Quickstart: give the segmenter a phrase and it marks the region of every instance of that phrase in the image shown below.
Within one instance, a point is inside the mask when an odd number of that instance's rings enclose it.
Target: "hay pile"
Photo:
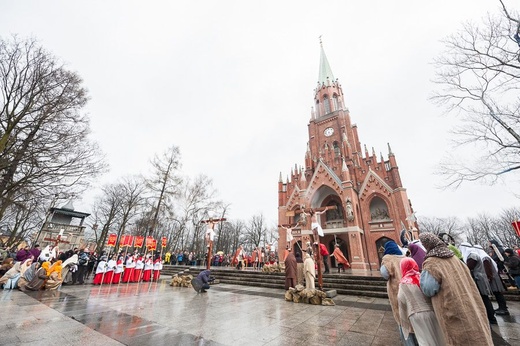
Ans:
[[[335,304],[331,298],[327,298],[327,294],[323,291],[315,289],[307,289],[302,285],[298,285],[294,288],[290,288],[286,291],[285,296],[285,301],[291,301],[295,303],[306,303],[314,305],[319,305],[334,306]]]
[[[262,272],[269,273],[275,273],[284,272],[284,268],[280,265],[275,263],[276,264],[264,264],[264,266],[262,268]]]
[[[189,274],[185,274],[183,272],[176,274],[172,275],[172,280],[170,284],[170,286],[177,287],[192,287],[191,282],[193,278],[193,276]]]

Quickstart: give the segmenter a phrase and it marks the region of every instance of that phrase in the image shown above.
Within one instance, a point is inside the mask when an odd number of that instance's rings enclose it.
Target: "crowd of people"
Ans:
[[[501,271],[513,278],[515,282],[507,282],[508,285],[516,285],[519,289],[520,261],[517,251],[513,249],[505,249],[492,239],[486,252],[480,245],[474,245],[464,242],[457,247],[452,243],[448,243],[430,232],[420,233],[419,239],[408,244],[407,248],[402,248],[393,241],[385,243],[380,274],[387,280],[387,290],[394,317],[398,325],[403,345],[493,345],[490,324],[497,324],[496,315],[509,315],[507,304],[503,294],[507,289],[500,275]],[[489,296],[495,297],[498,306],[495,310]]]
[[[149,254],[145,256],[138,253],[126,253],[121,251],[117,254],[110,254],[102,253],[99,257],[95,252],[91,253],[88,248],[80,249],[76,248],[62,252],[56,247],[48,246],[42,251],[37,243],[32,249],[27,246],[15,252],[10,251],[4,248],[0,253],[0,288],[7,289],[33,290],[34,291],[43,289],[54,290],[64,285],[83,285],[92,276],[94,285],[158,281],[162,268],[163,262],[159,254],[153,255]]]

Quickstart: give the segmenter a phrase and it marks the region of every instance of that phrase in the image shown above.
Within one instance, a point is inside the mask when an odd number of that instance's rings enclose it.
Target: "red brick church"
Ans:
[[[378,157],[373,148],[370,153],[365,145],[362,147],[358,134],[357,126],[352,122],[349,110],[345,104],[342,88],[338,80],[334,78],[322,45],[321,52],[318,84],[315,90],[314,106],[308,126],[308,138],[304,167],[295,166],[284,183],[281,173],[278,185],[279,204],[278,211],[279,225],[294,225],[291,232],[294,238],[293,251],[301,251],[311,239],[310,221],[303,223],[301,209],[330,207],[318,218],[325,235],[319,240],[325,244],[331,254],[337,242],[354,269],[379,269],[385,242],[391,239],[400,244],[400,233],[404,226],[409,230],[417,231],[413,210],[405,189],[402,184],[395,156],[389,145],[387,159],[382,156]],[[279,227],[278,251],[282,253],[286,246],[286,229]]]

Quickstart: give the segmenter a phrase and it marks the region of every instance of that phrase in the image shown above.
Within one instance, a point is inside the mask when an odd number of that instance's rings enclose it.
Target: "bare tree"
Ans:
[[[102,190],[104,194],[96,201],[93,210],[93,215],[95,219],[99,221],[101,227],[99,230],[95,229],[96,243],[97,241],[96,250],[99,254],[105,246],[105,244],[109,232],[114,232],[118,229],[117,224],[120,220],[121,211],[121,207],[123,203],[123,196],[119,187],[117,184],[104,186]]]
[[[256,215],[252,216],[246,228],[245,238],[244,240],[252,247],[246,250],[251,251],[253,247],[259,246],[262,240],[267,233],[267,229],[264,217],[261,213],[260,215]]]
[[[121,195],[120,214],[119,226],[117,232],[118,240],[117,244],[119,244],[119,240],[129,225],[132,220],[140,210],[139,208],[144,204],[145,196],[145,188],[144,179],[140,176],[133,177],[129,177],[123,178],[122,182],[118,184],[116,188],[120,190]],[[117,245],[115,251],[117,252],[118,248]]]
[[[488,247],[488,241],[491,239],[495,239],[500,240],[501,228],[500,222],[496,218],[484,213],[482,213],[472,218],[468,218],[468,229],[466,234],[469,242],[474,245],[478,244],[486,248]]]
[[[78,74],[68,70],[34,40],[20,40],[16,37],[11,40],[0,39],[0,221],[8,207],[14,204],[26,207],[23,195],[27,196],[27,190],[35,198],[65,191],[78,193],[88,186],[88,181],[106,170],[101,155],[96,145],[89,140],[89,118],[80,112],[87,101],[87,93]]]
[[[430,232],[437,235],[441,233],[446,233],[452,237],[457,243],[463,241],[465,232],[464,225],[462,225],[460,220],[456,217],[448,217],[444,218],[432,217],[419,217],[418,223],[422,232]]]
[[[178,147],[173,146],[160,156],[156,156],[152,161],[153,173],[152,177],[148,181],[148,186],[150,190],[157,195],[154,209],[154,213],[149,230],[150,237],[155,229],[161,208],[163,203],[175,195],[178,191],[178,185],[180,182],[180,178],[176,175],[176,171],[180,168],[180,152]]]
[[[470,147],[473,152],[480,152],[476,159],[466,155],[460,158],[453,154],[440,165],[440,171],[447,179],[447,186],[457,187],[465,181],[474,181],[479,180],[489,183],[495,182],[500,175],[520,168],[520,100],[519,96],[520,82],[520,25],[518,13],[508,12],[504,4],[501,0],[501,14],[489,14],[481,24],[466,23],[461,31],[445,39],[446,50],[436,61],[436,82],[439,88],[431,99],[446,108],[448,112],[458,114],[462,124],[453,130],[457,148]]]

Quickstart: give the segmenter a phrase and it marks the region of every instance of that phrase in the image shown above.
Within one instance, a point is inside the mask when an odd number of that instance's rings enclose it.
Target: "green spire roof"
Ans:
[[[319,84],[326,83],[327,81],[327,77],[332,83],[335,79],[326,56],[324,51],[322,42],[320,36],[320,46],[321,50],[320,57],[320,61],[319,76],[318,80]]]

